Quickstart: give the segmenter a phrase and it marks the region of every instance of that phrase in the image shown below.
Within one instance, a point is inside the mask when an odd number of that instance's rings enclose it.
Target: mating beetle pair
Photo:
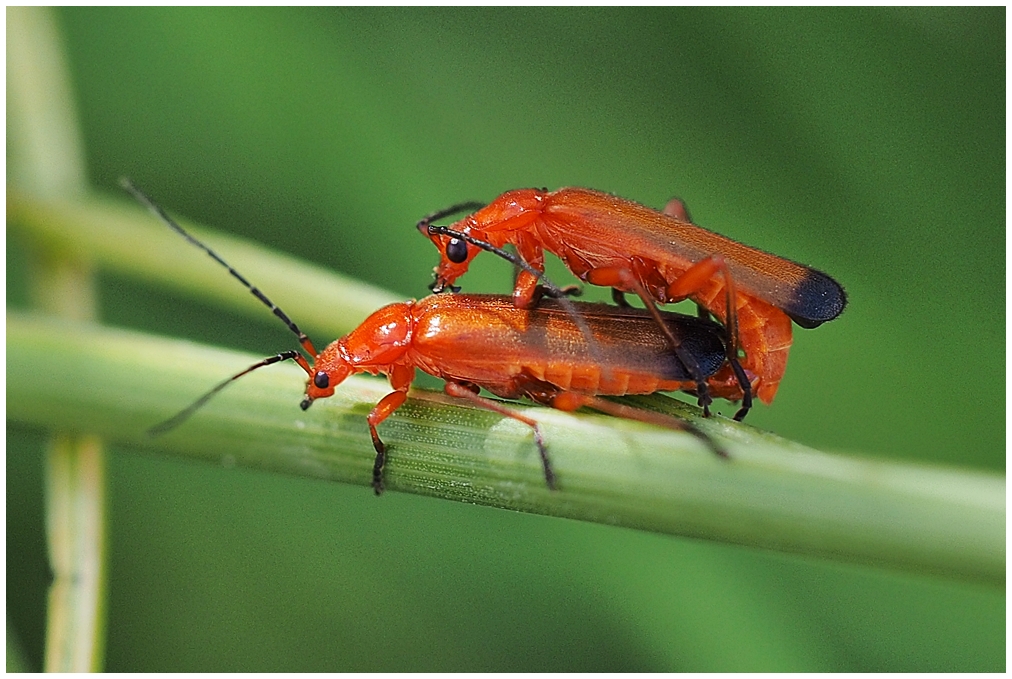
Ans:
[[[186,232],[127,179],[122,185],[166,223],[223,266],[281,319],[298,338],[303,351],[287,350],[259,362],[224,381],[180,413],[151,430],[158,434],[179,424],[230,382],[262,366],[293,359],[308,376],[302,409],[329,395],[352,373],[386,374],[393,389],[366,416],[375,449],[373,488],[382,492],[386,449],[376,427],[405,402],[416,368],[446,380],[445,392],[531,426],[549,488],[556,488],[556,479],[537,421],[477,393],[482,388],[502,398],[527,398],[565,411],[587,406],[610,414],[686,431],[699,437],[718,455],[727,456],[719,446],[688,422],[601,399],[605,396],[684,390],[697,394],[706,414],[713,395],[743,403],[735,419],[746,416],[754,393],[766,403],[772,401],[784,371],[791,340],[791,319],[809,329],[838,316],[847,302],[842,288],[831,278],[815,270],[748,247],[693,225],[680,202],[672,201],[662,213],[611,195],[586,189],[508,191],[485,207],[469,202],[430,215],[417,224],[442,252],[433,291],[451,288],[476,254],[485,249],[511,260],[521,268],[512,298],[475,295],[437,295],[417,301],[389,305],[372,314],[357,328],[319,352],[290,318],[213,251]],[[545,249],[559,256],[581,280],[612,287],[617,306],[575,303],[543,278]],[[657,304],[689,299],[722,322],[659,311]],[[453,213],[481,208],[449,227],[432,223]],[[647,309],[633,309],[624,303],[624,293],[639,294]],[[539,300],[545,287],[557,300]],[[502,249],[506,244],[516,247],[517,256]]]

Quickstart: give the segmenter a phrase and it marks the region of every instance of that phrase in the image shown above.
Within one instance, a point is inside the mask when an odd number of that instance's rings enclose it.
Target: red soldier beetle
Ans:
[[[307,374],[305,395],[299,406],[306,411],[315,400],[332,396],[337,386],[354,373],[386,374],[393,391],[381,399],[366,417],[376,455],[372,483],[376,495],[381,494],[387,450],[376,428],[404,403],[417,368],[445,380],[445,393],[528,425],[532,430],[549,489],[557,489],[556,477],[537,421],[498,402],[478,395],[481,387],[502,398],[516,399],[522,397],[568,412],[585,406],[605,413],[691,433],[723,459],[728,455],[711,438],[687,421],[599,398],[603,395],[649,394],[657,391],[692,390],[696,380],[669,350],[667,340],[647,311],[599,304],[581,304],[573,311],[558,301],[547,301],[535,309],[518,309],[508,297],[483,295],[435,295],[419,300],[388,305],[371,314],[360,326],[318,353],[311,341],[286,314],[221,257],[182,228],[126,178],[120,184],[165,223],[220,264],[278,317],[297,337],[303,351],[286,350],[258,362],[223,381],[173,417],[148,430],[154,436],[178,426],[227,385],[254,370],[286,360],[294,360]],[[710,320],[665,312],[661,319],[700,368],[704,378],[714,374],[726,360],[722,328]]]
[[[453,285],[480,250],[500,251],[509,243],[534,272],[521,270],[512,297],[519,308],[536,303],[538,278],[544,269],[544,250],[555,253],[578,278],[592,284],[611,287],[619,303],[624,293],[636,293],[657,319],[657,305],[689,299],[721,320],[727,330],[727,364],[715,375],[697,383],[701,406],[707,407],[710,393],[743,403],[734,418],[741,421],[751,406],[753,392],[767,405],[772,402],[784,372],[792,340],[791,321],[809,329],[840,316],[847,302],[843,288],[828,275],[811,268],[744,245],[693,224],[680,200],[670,202],[663,213],[606,193],[582,188],[563,188],[556,191],[523,189],[506,192],[489,204],[448,227],[433,225],[433,221],[477,207],[478,203],[464,203],[428,216],[418,223],[419,230],[431,239],[441,253],[432,289],[437,292]],[[673,337],[667,339],[681,360],[686,360]]]

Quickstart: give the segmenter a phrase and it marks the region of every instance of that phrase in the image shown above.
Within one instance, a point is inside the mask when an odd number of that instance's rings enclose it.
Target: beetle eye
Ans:
[[[446,247],[446,255],[449,260],[454,263],[463,263],[467,258],[468,252],[466,242],[456,238],[451,238]]]
[[[313,379],[314,384],[317,388],[322,389],[326,389],[329,385],[329,379],[328,374],[322,371],[318,371],[315,375]]]

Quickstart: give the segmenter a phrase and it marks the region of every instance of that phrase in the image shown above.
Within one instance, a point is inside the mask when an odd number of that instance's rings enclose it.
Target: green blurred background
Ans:
[[[507,188],[586,185],[659,207],[674,194],[686,199],[696,222],[734,238],[826,271],[845,284],[851,301],[842,318],[815,331],[796,330],[789,370],[774,405],[755,409],[749,422],[820,449],[1004,471],[1005,10],[599,9],[60,9],[92,185],[113,194],[118,176],[130,175],[176,214],[250,238],[413,298],[424,296],[438,254],[412,227],[423,214],[463,199],[490,200]],[[996,589],[390,493],[376,500],[369,489],[221,468],[114,448],[110,458],[111,546],[107,664],[108,670],[511,670],[892,671],[1005,670],[1005,592]],[[31,664],[41,666],[46,584],[41,457],[45,433],[7,425],[7,607],[9,624]],[[101,279],[102,318],[108,323],[268,353],[291,346],[288,332],[106,274]],[[505,292],[511,283],[508,264],[480,258],[463,282],[466,290]],[[25,304],[23,245],[8,235],[8,304]]]

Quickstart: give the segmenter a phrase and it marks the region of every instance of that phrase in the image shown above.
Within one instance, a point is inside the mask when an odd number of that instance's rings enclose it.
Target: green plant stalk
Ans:
[[[48,595],[48,609],[45,670],[65,672],[101,671],[105,645],[106,545],[105,452],[102,438],[88,433],[67,434],[62,428],[49,441],[46,470],[46,510],[49,557],[54,576]]]
[[[385,478],[388,489],[512,509],[1003,585],[1005,574],[1005,485],[1003,476],[822,453],[720,417],[703,420],[695,408],[658,396],[640,402],[684,415],[727,447],[733,459],[718,460],[692,436],[606,416],[564,413],[534,406],[526,411],[541,423],[561,488],[556,492],[547,490],[529,429],[513,420],[453,402],[441,394],[414,391],[406,404],[379,429],[391,452]],[[306,375],[289,363],[253,373],[225,391],[184,424],[160,438],[149,438],[144,430],[170,416],[217,381],[260,358],[185,342],[28,315],[7,315],[7,419],[36,427],[95,432],[120,444],[214,462],[358,484],[368,491],[374,454],[364,416],[389,389],[384,381],[356,376],[304,413],[298,407]]]
[[[52,10],[40,7],[12,7],[7,10],[7,98],[8,182],[28,189],[37,195],[62,196],[77,194],[86,189],[85,158],[69,74],[65,61],[61,36]]]
[[[47,547],[54,580],[49,588],[44,667],[46,671],[74,672],[102,670],[105,643],[105,601],[107,581],[106,537],[107,533],[106,507],[105,452],[102,440],[85,428],[72,433],[57,428],[49,440],[45,470]],[[32,295],[35,305],[70,323],[93,320],[96,307],[94,276],[90,266],[74,259],[45,252],[38,252],[33,270]]]
[[[45,477],[47,549],[54,580],[49,587],[44,665],[45,671],[101,671],[105,645],[106,546],[105,455],[102,440],[92,435],[54,432],[49,442]],[[8,180],[39,196],[76,196],[87,191],[84,152],[58,28],[51,9],[18,7],[8,10]],[[91,320],[96,316],[95,283],[92,268],[74,252],[52,252],[41,248],[36,254],[31,284],[35,305],[69,320]]]

